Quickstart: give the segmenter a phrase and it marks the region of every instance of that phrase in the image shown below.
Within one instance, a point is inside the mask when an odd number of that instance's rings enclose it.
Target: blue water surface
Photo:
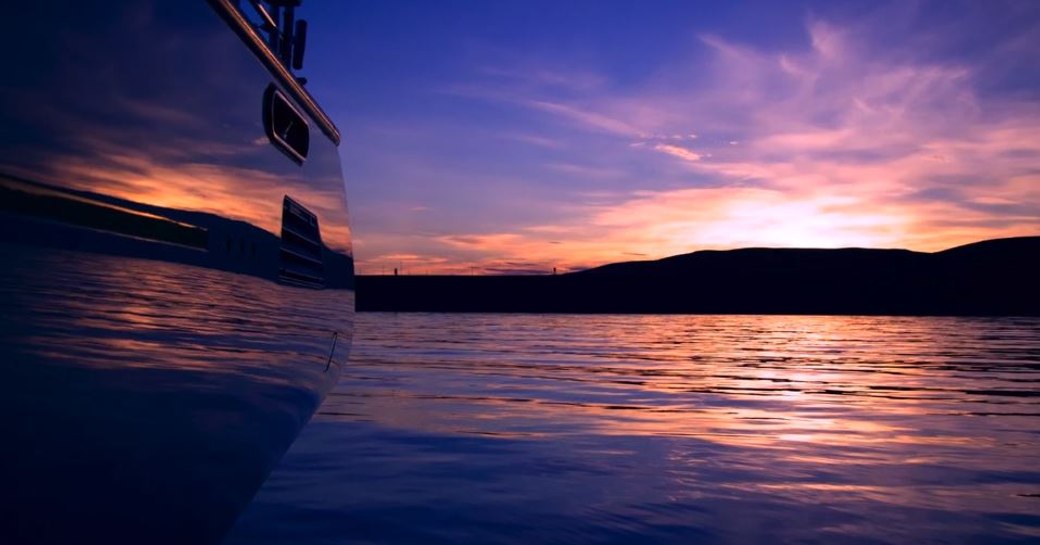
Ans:
[[[1040,319],[768,316],[621,316],[398,314],[359,314],[354,352],[340,384],[276,470],[228,538],[227,544],[384,544],[871,543],[1038,543],[1040,532]]]

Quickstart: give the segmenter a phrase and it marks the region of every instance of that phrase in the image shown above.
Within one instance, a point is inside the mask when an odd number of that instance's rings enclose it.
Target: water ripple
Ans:
[[[230,543],[691,543],[834,542],[853,543],[1035,543],[1040,536],[1040,389],[1040,320],[1028,318],[946,318],[771,316],[592,316],[361,314],[354,354],[339,385],[229,539]]]

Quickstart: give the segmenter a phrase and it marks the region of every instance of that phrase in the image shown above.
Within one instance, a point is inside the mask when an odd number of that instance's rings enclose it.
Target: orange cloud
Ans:
[[[1040,104],[1012,95],[983,96],[979,90],[981,66],[877,55],[869,27],[844,28],[824,21],[810,21],[806,29],[811,45],[802,51],[766,52],[709,35],[701,38],[711,57],[696,67],[679,63],[625,95],[612,94],[606,85],[589,85],[580,100],[569,101],[526,89],[524,96],[498,92],[493,99],[556,118],[579,131],[570,140],[589,160],[555,160],[547,168],[586,178],[628,180],[599,190],[583,202],[563,205],[560,220],[490,228],[489,232],[419,235],[407,241],[431,262],[430,268],[491,267],[504,261],[543,269],[570,269],[629,259],[633,253],[655,258],[709,248],[722,249],[749,246],[825,247],[897,247],[933,251],[987,238],[1040,234]],[[598,138],[582,138],[581,130]]]

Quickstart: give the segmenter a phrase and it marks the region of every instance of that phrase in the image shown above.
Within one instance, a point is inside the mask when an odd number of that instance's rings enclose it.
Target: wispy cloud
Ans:
[[[519,63],[507,66],[499,65],[482,67],[478,72],[495,80],[499,80],[511,86],[519,85],[532,90],[539,90],[550,89],[583,92],[589,92],[601,88],[606,82],[606,78],[593,72],[574,68],[565,69],[561,68],[549,68],[543,65]]]
[[[539,135],[520,133],[508,132],[495,135],[499,138],[551,149],[558,149],[566,147],[567,144],[558,139]]]
[[[523,103],[525,106],[564,118],[587,128],[623,136],[633,136],[639,133],[639,127],[616,117],[570,105],[542,100],[530,100]]]
[[[929,51],[889,47],[885,17],[843,23],[811,18],[805,24],[806,45],[778,51],[732,41],[719,34],[700,35],[698,55],[673,55],[638,85],[614,86],[607,75],[567,78],[554,71],[531,70],[520,88],[508,88],[496,80],[470,86],[468,96],[538,115],[541,132],[527,126],[525,136],[569,144],[544,165],[551,170],[604,185],[596,198],[556,204],[567,213],[554,220],[497,225],[486,233],[438,235],[427,238],[430,259],[447,256],[446,264],[490,269],[507,260],[512,268],[580,267],[643,255],[658,257],[700,249],[751,246],[877,246],[934,250],[990,237],[1040,234],[1040,103],[1026,94],[992,92],[1000,77],[1016,77],[995,68],[992,55],[1028,56],[1019,33],[991,45],[992,54],[952,59]],[[951,37],[942,28],[913,35],[914,44],[938,44]],[[522,80],[521,73],[492,73],[496,79]]]
[[[694,162],[699,161],[703,158],[703,155],[692,150],[679,146],[671,144],[660,144],[660,143],[653,146],[654,150],[676,157],[684,161]]]

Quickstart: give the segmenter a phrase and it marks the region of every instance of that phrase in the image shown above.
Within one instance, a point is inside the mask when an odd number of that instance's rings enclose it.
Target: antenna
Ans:
[[[249,0],[262,19],[261,27],[268,32],[268,45],[285,67],[294,70],[302,69],[304,56],[306,48],[307,22],[303,20],[295,20],[295,9],[300,6],[302,0]],[[305,81],[302,77],[296,79]]]
[[[284,7],[284,11],[282,11],[282,23],[280,26],[280,34],[276,51],[283,64],[289,67],[292,56],[293,40],[292,32],[294,28],[295,16],[295,3],[291,2],[271,2],[279,6],[279,8]]]
[[[295,22],[294,37],[292,47],[292,69],[299,70],[303,68],[303,60],[306,48],[307,28],[307,22],[301,19]]]

